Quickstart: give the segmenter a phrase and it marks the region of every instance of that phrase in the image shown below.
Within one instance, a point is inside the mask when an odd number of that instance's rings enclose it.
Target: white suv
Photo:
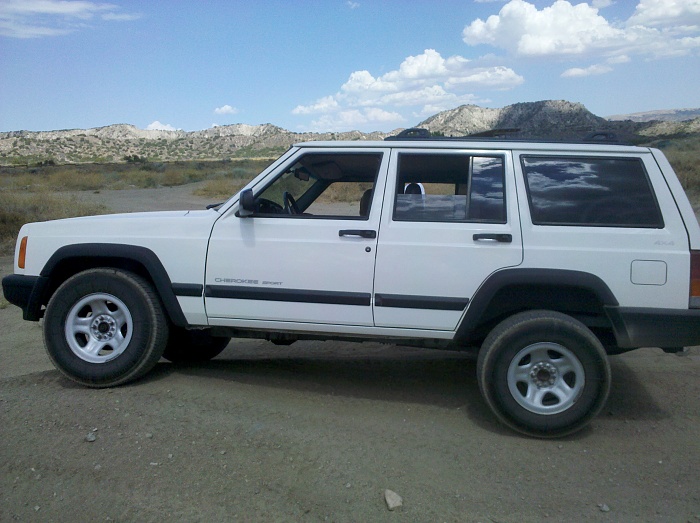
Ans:
[[[582,428],[604,405],[610,386],[609,355],[645,346],[658,346],[669,352],[700,343],[700,229],[684,191],[663,154],[655,149],[596,143],[541,143],[476,139],[427,139],[421,131],[413,130],[385,142],[312,142],[295,145],[229,201],[207,210],[88,217],[25,225],[20,231],[15,254],[15,274],[2,279],[6,299],[23,308],[25,320],[44,320],[44,340],[49,355],[62,374],[89,387],[114,386],[142,376],[163,356],[172,361],[206,360],[218,355],[232,337],[259,337],[284,345],[301,339],[370,340],[443,349],[478,350],[478,379],[482,393],[498,419],[514,429],[534,436],[561,436]]]

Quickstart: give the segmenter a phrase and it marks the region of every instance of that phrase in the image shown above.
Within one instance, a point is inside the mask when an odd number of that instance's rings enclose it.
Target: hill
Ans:
[[[605,128],[609,126],[606,120],[591,113],[582,104],[565,101],[550,100],[537,102],[519,103],[496,109],[484,108],[474,105],[466,105],[439,113],[417,125],[448,136],[457,136],[483,132],[495,129],[520,129],[520,132],[528,137],[555,138],[569,137],[572,133],[579,138],[583,132]]]
[[[608,116],[607,119],[613,121],[630,120],[636,122],[667,121],[674,122],[680,122],[695,119],[700,117],[700,107],[693,109],[659,110],[619,115]]]
[[[399,131],[363,133],[358,131],[334,133],[295,133],[271,124],[254,125],[240,124],[221,126],[194,132],[155,130],[143,130],[127,123],[96,128],[39,132],[17,131],[0,133],[0,165],[22,165],[88,163],[117,163],[129,161],[162,162],[216,160],[231,158],[276,157],[294,143],[315,140],[329,141],[340,140],[380,140]],[[700,135],[700,117],[686,121],[654,120],[650,121],[610,120],[594,115],[579,103],[557,100],[535,102],[519,103],[500,108],[485,108],[474,105],[465,105],[436,114],[418,124],[434,133],[449,136],[460,136],[503,128],[518,129],[517,138],[550,139],[580,139],[589,132],[605,130],[614,132],[622,139],[635,143],[647,143],[662,138]],[[680,110],[677,115],[693,115],[693,110]]]
[[[465,105],[433,115],[417,125],[433,132],[449,136],[461,136],[498,129],[518,129],[517,133],[510,133],[513,138],[535,139],[570,140],[581,139],[588,134],[595,131],[607,131],[615,133],[621,140],[633,143],[644,143],[662,138],[700,134],[700,117],[690,120],[681,121],[661,120],[636,121],[630,120],[610,120],[594,115],[583,104],[559,100],[548,100],[535,102],[519,103],[496,109],[484,108],[474,105]]]

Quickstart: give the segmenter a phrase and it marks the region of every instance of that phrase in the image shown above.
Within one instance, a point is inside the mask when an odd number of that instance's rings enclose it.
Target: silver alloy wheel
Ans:
[[[520,406],[535,414],[550,415],[561,413],[571,407],[577,400],[584,389],[585,381],[585,372],[582,364],[573,352],[559,344],[546,342],[531,344],[520,350],[512,360],[508,368],[507,379],[509,391]]]
[[[64,331],[67,343],[74,354],[84,361],[91,363],[104,363],[112,360],[124,352],[128,346],[133,332],[133,322],[131,314],[124,302],[110,294],[98,293],[87,295],[72,306],[66,318]]]

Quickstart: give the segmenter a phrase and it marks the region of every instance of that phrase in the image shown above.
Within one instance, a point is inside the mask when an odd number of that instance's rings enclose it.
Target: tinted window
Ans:
[[[521,160],[528,191],[528,195],[533,223],[541,225],[574,225],[663,228],[663,220],[641,160],[625,158],[586,158],[523,156]]]
[[[465,154],[435,154],[401,153],[399,158],[394,219],[400,221],[505,223],[504,170],[504,161],[502,157],[473,156]]]

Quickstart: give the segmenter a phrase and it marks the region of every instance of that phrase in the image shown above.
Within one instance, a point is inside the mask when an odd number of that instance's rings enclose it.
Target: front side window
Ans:
[[[368,219],[374,189],[382,158],[382,153],[310,153],[302,156],[260,193],[256,197],[256,215],[273,216],[324,217],[348,219]]]
[[[642,162],[636,158],[569,157],[523,156],[521,162],[525,178],[533,223],[537,225],[564,225],[655,228],[664,228],[663,220]]]
[[[499,156],[475,156],[467,154],[427,153],[401,153],[399,157],[394,220],[403,221],[506,223],[504,184],[504,158]]]

